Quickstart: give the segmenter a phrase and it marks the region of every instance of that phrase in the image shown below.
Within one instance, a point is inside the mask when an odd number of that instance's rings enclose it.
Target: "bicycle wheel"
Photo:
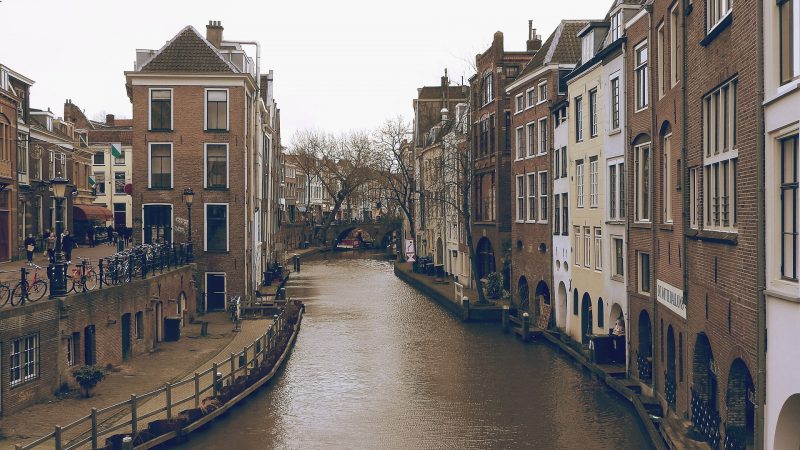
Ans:
[[[93,290],[97,288],[99,279],[99,276],[95,270],[91,269],[86,272],[85,277],[85,285],[87,290]]]
[[[17,306],[21,304],[23,299],[23,281],[19,281],[16,285],[11,292],[10,296],[10,300],[11,306]]]
[[[1,284],[0,285],[0,308],[4,307],[9,301],[11,293],[11,289],[10,288],[7,284],[3,283]]]
[[[44,297],[47,292],[48,288],[47,282],[41,279],[38,279],[30,286],[28,294],[28,299],[32,302],[38,301]]]

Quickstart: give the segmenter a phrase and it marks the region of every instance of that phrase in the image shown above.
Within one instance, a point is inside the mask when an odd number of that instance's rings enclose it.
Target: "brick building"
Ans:
[[[27,123],[28,116],[29,88],[34,82],[4,65],[0,64],[0,262],[8,261],[19,257],[19,243],[17,228],[18,217],[16,196],[18,192],[17,179],[17,154],[20,147],[26,150],[29,140],[29,135]]]
[[[562,227],[562,200],[566,201],[567,195],[552,195],[553,180],[561,176],[562,150],[553,146],[555,122],[551,117],[551,106],[566,99],[564,78],[575,66],[580,57],[580,41],[576,35],[588,22],[564,20],[543,44],[530,23],[528,50],[536,52],[515,81],[509,83],[505,91],[513,100],[512,130],[513,160],[511,167],[514,201],[513,205],[511,287],[512,299],[521,312],[529,312],[539,322],[538,318],[546,303],[551,309],[550,324],[566,329],[566,293],[563,298],[564,304],[554,302],[553,263],[553,235],[561,235],[568,229],[565,222]]]
[[[192,241],[206,299],[202,309],[215,310],[224,309],[230,296],[252,297],[266,265],[277,257],[272,236],[276,201],[267,201],[267,196],[279,196],[274,167],[281,160],[275,156],[280,147],[276,129],[279,125],[278,115],[272,99],[271,76],[260,74],[260,52],[255,62],[244,50],[244,45],[254,45],[261,51],[257,43],[224,41],[220,22],[209,22],[205,38],[192,26],[185,27],[159,50],[137,50],[135,70],[126,72],[126,86],[133,108],[133,218],[135,238],[144,242],[160,240],[182,242],[188,241],[188,209],[182,193],[190,187],[194,193],[192,212]]]
[[[473,177],[473,211],[472,232],[476,241],[473,253],[477,259],[478,275],[482,278],[494,272],[502,273],[506,290],[510,291],[511,277],[511,226],[513,218],[512,198],[511,163],[514,156],[512,152],[512,101],[506,90],[507,86],[517,78],[539,47],[535,40],[528,40],[529,47],[524,51],[505,51],[502,31],[494,34],[491,46],[483,54],[476,55],[475,64],[477,72],[470,80],[472,131],[471,139],[474,164]]]

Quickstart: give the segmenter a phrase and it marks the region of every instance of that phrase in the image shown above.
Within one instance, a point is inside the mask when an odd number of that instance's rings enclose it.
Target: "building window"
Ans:
[[[648,48],[646,43],[644,43],[635,48],[635,70],[636,92],[636,107],[637,111],[646,108],[649,102],[648,95]]]
[[[579,226],[574,226],[574,267],[578,267],[580,263],[580,254],[579,256],[580,251],[581,235]]]
[[[39,338],[38,334],[33,334],[25,337],[13,340],[11,344],[10,355],[10,384],[12,387],[37,378],[39,366]]]
[[[618,77],[611,79],[610,86],[611,84],[611,124],[612,130],[620,130],[620,81]]]
[[[595,208],[598,206],[598,196],[599,198],[598,189],[598,157],[590,157],[590,207]]]
[[[66,160],[66,154],[57,152],[51,150],[49,153],[51,168],[51,173],[53,177],[67,177]]]
[[[553,219],[554,223],[553,230],[553,234],[556,235],[560,234],[561,230],[560,216],[561,214],[560,200],[561,196],[556,194],[554,197],[554,210]]]
[[[212,130],[219,131],[228,129],[228,90],[212,90],[210,89],[206,91],[206,130]]]
[[[114,172],[114,194],[125,194],[126,176],[125,172]]]
[[[591,268],[592,259],[591,258],[592,236],[590,227],[584,227],[583,233],[584,241],[583,266],[586,268]]]
[[[737,81],[735,78],[704,98],[704,143],[705,149],[704,174],[705,228],[735,232],[737,222],[736,207],[737,185]]]
[[[515,97],[516,105],[516,113],[518,113],[522,112],[525,108],[525,99],[523,95],[524,94],[520,94]]]
[[[105,154],[103,151],[99,151],[94,153],[93,158],[93,165],[104,165],[104,160]]]
[[[150,152],[150,188],[159,189],[167,189],[172,188],[172,143],[161,143],[159,144],[151,143],[149,148]]]
[[[584,207],[584,169],[583,160],[576,160],[576,169],[577,203],[577,207],[580,208]]]
[[[526,219],[525,202],[525,179],[524,175],[519,175],[516,177],[517,213],[516,218],[517,222],[522,222]]]
[[[79,335],[79,333],[74,333],[68,336],[65,343],[66,351],[66,363],[67,367],[74,367],[77,363]]]
[[[535,129],[535,125],[533,122],[526,125],[527,129],[527,156],[534,156],[535,152],[535,144],[536,140]]]
[[[172,205],[143,205],[143,242],[149,244],[163,242],[172,242]]]
[[[562,236],[568,236],[569,216],[569,211],[568,194],[566,193],[561,194],[562,202]]]
[[[638,268],[638,293],[646,295],[650,295],[651,286],[650,269],[650,256],[648,253],[638,252],[639,267]]]
[[[698,201],[699,199],[697,186],[698,176],[698,171],[695,167],[689,170],[689,191],[690,213],[690,228],[698,228],[698,215],[699,205]]]
[[[707,158],[736,148],[737,144],[737,80],[735,79],[726,83],[704,98],[704,132],[703,141]]]
[[[114,153],[114,146],[112,146],[112,154],[114,158],[113,162],[115,166],[116,165],[125,165],[125,151],[121,149],[120,150],[117,157]]]
[[[665,93],[664,79],[665,63],[664,57],[665,53],[665,32],[663,23],[658,27],[657,34],[657,57],[656,66],[659,100],[663,97]]]
[[[97,195],[105,195],[106,191],[106,187],[105,172],[94,172],[93,178],[94,180]]]
[[[589,103],[590,125],[590,137],[596,137],[598,134],[598,127],[597,104],[597,91],[598,90],[594,89],[589,92]]]
[[[206,204],[205,216],[205,227],[206,251],[211,252],[228,252],[228,204]]]
[[[617,220],[617,182],[617,168],[616,164],[613,164],[608,167],[609,171],[609,216],[610,220]]]
[[[777,0],[779,20],[779,66],[780,84],[785,84],[793,80],[798,72],[798,57],[794,49],[796,44],[798,31],[797,28],[797,20],[795,16],[795,4],[797,0]]]
[[[228,188],[228,144],[206,144],[206,188]]]
[[[602,229],[599,227],[594,227],[594,241],[595,263],[595,270],[602,271],[603,267],[602,236]]]
[[[539,222],[547,222],[549,209],[548,202],[548,173],[545,171],[538,173],[539,179],[539,197],[540,209]]]
[[[567,159],[567,147],[565,146],[566,147],[562,147],[561,154],[561,177],[567,177],[568,166]]]
[[[663,144],[662,178],[662,219],[664,223],[669,224],[673,223],[672,212],[672,194],[671,189],[672,185],[671,166],[671,147],[672,135],[670,133],[664,137]]]
[[[670,72],[671,86],[675,86],[680,80],[682,67],[681,52],[681,37],[679,34],[680,14],[679,3],[678,1],[672,9],[670,13]]]
[[[515,134],[516,142],[515,140],[516,148],[516,159],[521,159],[525,156],[524,133],[523,127],[519,127],[515,129]]]
[[[144,317],[142,311],[138,311],[135,315],[135,325],[136,339],[144,339]]]
[[[493,75],[491,70],[484,76],[483,81],[482,98],[482,102],[481,106],[485,105],[493,100]]]
[[[583,141],[583,126],[582,103],[582,97],[575,97],[575,123],[576,141],[579,142]]]
[[[537,212],[536,200],[537,196],[536,173],[527,173],[528,199],[528,222],[536,222],[536,210]]]
[[[636,181],[635,185],[636,191],[635,195],[636,207],[636,221],[643,222],[650,222],[650,143],[635,146],[635,173]]]
[[[562,149],[558,148],[554,150],[553,167],[554,179],[559,179],[561,171],[560,170],[560,156],[561,150]]]
[[[614,248],[614,261],[613,272],[612,276],[620,279],[624,278],[624,246],[623,239],[619,237],[614,237],[612,240]]]
[[[729,14],[731,10],[733,0],[706,0],[706,8],[707,32],[709,32]]]
[[[527,107],[529,108],[535,105],[535,89],[531,89],[526,92],[527,100]]]
[[[172,129],[172,89],[150,89],[150,131],[168,131]]]
[[[538,85],[538,103],[542,103],[548,100],[548,91],[547,82],[545,81]]]
[[[798,156],[798,134],[780,140],[780,168],[781,172],[780,183],[781,239],[781,278],[797,282],[798,278]]]
[[[611,33],[611,42],[615,41],[621,37],[621,31],[620,20],[621,12],[617,12],[611,16],[610,35]]]
[[[547,118],[541,118],[539,121],[539,155],[546,154],[549,147],[548,142],[548,137]]]

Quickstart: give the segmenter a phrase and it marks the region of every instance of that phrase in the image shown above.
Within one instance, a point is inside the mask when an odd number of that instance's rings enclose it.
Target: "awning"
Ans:
[[[79,205],[73,205],[73,220],[78,221],[99,222],[113,221],[113,213],[103,206],[91,205],[85,205],[81,204]]]

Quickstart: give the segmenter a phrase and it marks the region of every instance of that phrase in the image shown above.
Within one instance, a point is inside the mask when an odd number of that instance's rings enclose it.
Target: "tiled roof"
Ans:
[[[552,63],[573,64],[577,62],[581,56],[581,39],[577,37],[577,33],[587,25],[589,21],[585,20],[564,20],[559,25],[555,31],[551,34],[524,69],[520,77],[536,70],[541,67]]]
[[[235,71],[233,66],[222,58],[213,46],[206,40],[191,26],[187,26],[161,48],[150,61],[144,64],[140,71],[145,72],[225,72],[230,73]]]

